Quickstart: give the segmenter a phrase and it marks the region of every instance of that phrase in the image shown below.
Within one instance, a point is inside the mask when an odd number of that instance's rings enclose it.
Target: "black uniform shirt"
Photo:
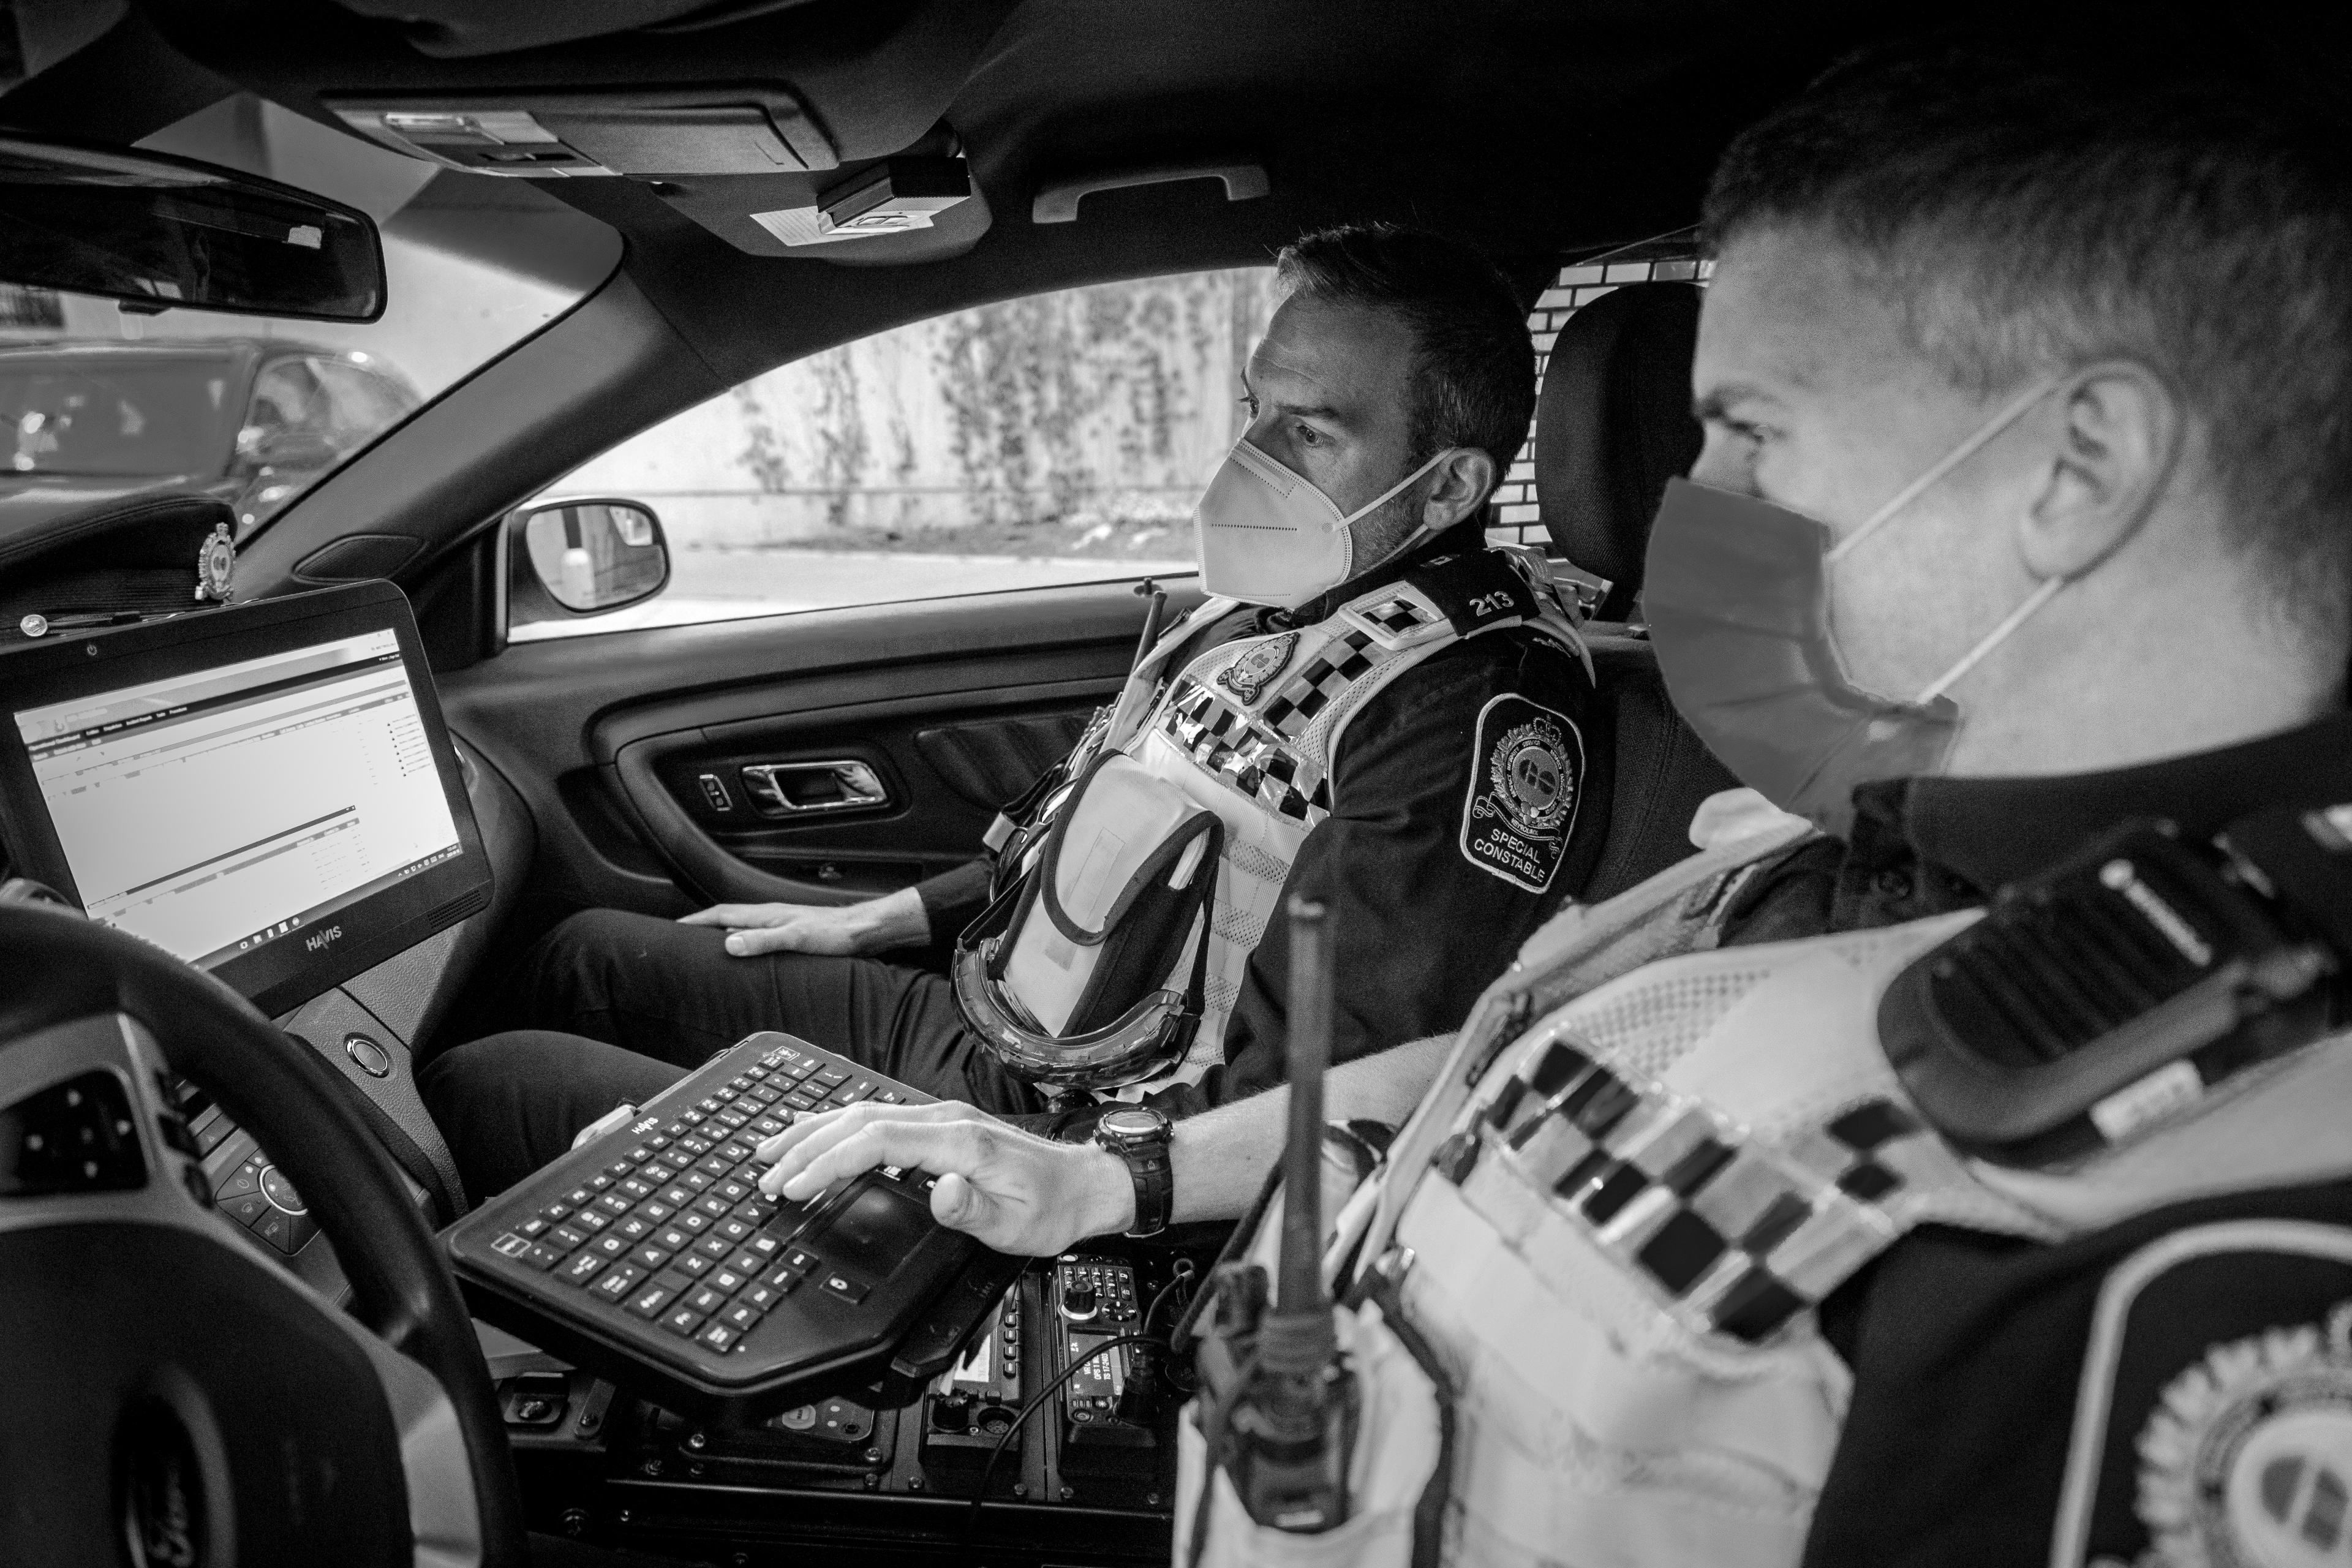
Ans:
[[[1612,742],[1580,662],[1550,638],[1520,628],[1466,637],[1393,679],[1348,723],[1332,766],[1330,815],[1306,836],[1285,887],[1327,901],[1335,955],[1332,1060],[1344,1061],[1454,1028],[1536,925],[1580,889],[1597,861],[1610,815]],[[1279,907],[1250,959],[1223,1039],[1224,1064],[1198,1083],[1155,1093],[1150,1102],[1172,1117],[1191,1114],[1284,1081],[1288,984],[1287,927]],[[1546,852],[1545,878],[1507,877],[1472,850],[1493,831],[1496,752],[1517,731],[1548,722],[1559,737],[1567,774],[1557,782],[1573,808]],[[1166,662],[1171,674],[1224,641],[1319,623],[1356,596],[1444,558],[1486,550],[1482,529],[1474,521],[1298,608],[1241,610],[1204,629]],[[935,932],[960,931],[985,905],[987,868],[977,864],[925,882],[919,889]]]
[[[1930,1225],[1911,1232],[1822,1305],[1822,1331],[1855,1373],[1852,1405],[1808,1541],[1807,1564],[1972,1565],[2048,1562],[2094,1309],[2109,1271],[2154,1237],[2211,1220],[2258,1216],[2352,1223],[2352,1180],[2179,1203],[2053,1246]],[[2352,802],[2352,716],[2337,715],[2296,731],[2220,750],[2112,772],[2061,777],[1888,781],[1859,789],[1851,843],[1818,838],[1796,847],[1754,879],[1729,912],[1726,944],[1762,942],[1904,922],[1980,903],[1998,888],[2053,865],[2096,834],[2131,816],[2169,817],[2190,840],[2208,840],[2235,818],[2265,806]],[[2228,1267],[2165,1279],[2160,1334],[2134,1327],[2118,1352],[2115,1418],[2099,1467],[2090,1557],[2136,1562],[2149,1543],[2137,1511],[2147,1459],[2137,1442],[2165,1387],[2193,1370],[2212,1347],[2319,1318],[2352,1290],[2352,1265],[2329,1270],[2295,1260],[2229,1258]],[[2338,1550],[2352,1548],[2352,1527],[2337,1513]]]

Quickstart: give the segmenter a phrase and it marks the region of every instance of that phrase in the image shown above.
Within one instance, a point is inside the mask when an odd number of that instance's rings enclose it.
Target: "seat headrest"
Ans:
[[[1699,286],[1684,282],[1646,282],[1623,285],[1578,310],[1559,332],[1549,354],[1536,415],[1534,479],[1542,523],[1570,563],[1612,584],[1595,613],[1599,620],[1622,620],[1630,614],[1641,584],[1649,529],[1668,479],[1686,474],[1698,456],[1704,436],[1691,411],[1691,375],[1701,297]]]

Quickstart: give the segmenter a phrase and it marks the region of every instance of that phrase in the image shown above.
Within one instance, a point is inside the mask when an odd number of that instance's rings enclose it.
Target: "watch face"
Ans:
[[[1145,1137],[1157,1132],[1162,1124],[1162,1120],[1157,1113],[1148,1110],[1129,1109],[1107,1112],[1097,1124],[1104,1131],[1117,1137]]]

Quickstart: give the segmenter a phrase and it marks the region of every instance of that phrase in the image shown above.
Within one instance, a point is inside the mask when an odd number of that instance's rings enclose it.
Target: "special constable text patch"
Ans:
[[[1514,693],[1493,697],[1481,710],[1476,730],[1475,768],[1465,801],[1460,837],[1461,851],[1471,863],[1509,883],[1533,892],[1546,891],[1565,855],[1580,802],[1586,759],[1579,730],[1568,718]]]

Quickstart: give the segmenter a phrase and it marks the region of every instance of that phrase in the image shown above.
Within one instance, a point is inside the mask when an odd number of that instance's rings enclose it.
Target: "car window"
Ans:
[[[145,139],[141,145],[258,174],[361,206],[380,224],[387,271],[386,311],[373,324],[327,323],[175,310],[147,315],[91,297],[8,288],[0,305],[0,498],[37,482],[59,509],[152,485],[204,490],[228,501],[247,535],[421,405],[555,318],[609,275],[620,254],[616,234],[522,181],[441,170],[245,95],[236,95]]]
[[[1185,273],[1049,292],[941,316],[875,335],[767,373],[610,448],[539,499],[625,499],[651,508],[669,542],[671,578],[659,595],[608,615],[538,619],[509,626],[517,640],[1194,571],[1192,507],[1245,423],[1238,374],[1275,302],[1266,267]]]
[[[11,437],[6,473],[106,479],[194,472],[217,466],[236,417],[236,394],[247,374],[234,355],[187,355],[103,366],[76,366],[47,358],[0,355],[0,416]]]

